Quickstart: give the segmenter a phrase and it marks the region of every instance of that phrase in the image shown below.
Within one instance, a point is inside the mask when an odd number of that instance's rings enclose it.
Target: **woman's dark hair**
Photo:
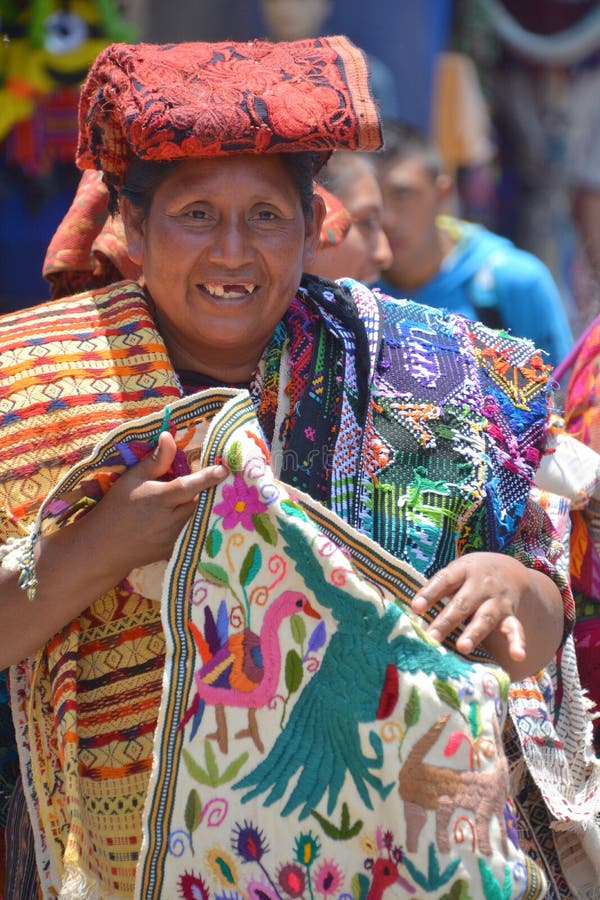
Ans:
[[[282,153],[281,158],[289,173],[299,193],[303,211],[305,218],[311,218],[313,214],[314,182],[315,175],[321,166],[323,161],[319,155],[313,152],[306,151],[294,153]]]
[[[152,161],[136,159],[130,166],[124,184],[118,192],[107,182],[110,196],[109,203],[109,210],[113,215],[118,209],[118,196],[124,196],[135,206],[141,209],[144,217],[148,215],[154,194],[162,182],[180,165],[181,161]],[[322,161],[318,155],[312,152],[298,152],[296,153],[282,153],[280,156],[299,194],[303,212],[307,219],[313,216],[312,204],[314,193],[313,181],[316,170]]]

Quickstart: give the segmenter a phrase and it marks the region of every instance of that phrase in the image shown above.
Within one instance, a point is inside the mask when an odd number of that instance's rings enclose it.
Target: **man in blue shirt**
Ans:
[[[534,255],[518,248],[509,240],[478,225],[442,214],[453,188],[452,178],[442,171],[441,159],[436,149],[417,128],[397,122],[387,122],[384,127],[384,149],[378,155],[378,176],[384,200],[383,224],[393,255],[393,262],[377,286],[392,296],[406,297],[434,307],[444,308],[508,331],[517,336],[530,338],[538,348],[546,351],[548,362],[555,366],[566,354],[574,342],[569,321],[557,287],[547,266]]]

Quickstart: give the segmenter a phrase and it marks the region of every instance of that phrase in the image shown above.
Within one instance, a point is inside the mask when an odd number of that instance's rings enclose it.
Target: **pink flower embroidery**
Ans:
[[[343,885],[343,876],[341,871],[335,862],[325,860],[315,872],[314,881],[315,890],[326,897],[332,896],[340,891]]]
[[[248,531],[254,530],[252,516],[265,511],[267,507],[259,498],[258,489],[253,485],[247,486],[241,474],[235,474],[233,485],[223,485],[223,500],[214,507],[215,514],[223,516],[223,528],[232,529],[239,524]]]

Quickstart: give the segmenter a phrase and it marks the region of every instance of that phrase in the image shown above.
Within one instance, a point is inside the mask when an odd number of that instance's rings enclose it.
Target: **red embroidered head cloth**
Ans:
[[[376,150],[383,144],[379,116],[369,88],[369,73],[363,52],[342,35],[273,44],[267,41],[169,44],[114,44],[106,48],[93,63],[81,93],[77,164],[82,168],[101,168],[112,184],[120,185],[132,159],[162,160],[223,155],[314,151],[326,159],[334,149]]]

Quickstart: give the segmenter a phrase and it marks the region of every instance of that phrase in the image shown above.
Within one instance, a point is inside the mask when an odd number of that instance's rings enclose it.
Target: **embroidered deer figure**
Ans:
[[[449,718],[449,714],[438,721],[413,747],[399,773],[399,793],[404,802],[404,808],[407,831],[407,851],[416,852],[421,831],[425,824],[428,811],[434,811],[436,818],[436,839],[439,850],[447,854],[450,850],[449,825],[453,813],[458,809],[468,810],[473,814],[475,821],[475,831],[480,852],[486,856],[492,853],[489,831],[491,817],[495,814],[500,827],[503,852],[507,854],[507,839],[504,810],[508,789],[508,766],[504,754],[498,756],[498,763],[493,769],[482,771],[473,770],[461,771],[424,762],[425,756],[434,745]],[[498,726],[494,719],[494,728],[497,746],[502,747]]]

